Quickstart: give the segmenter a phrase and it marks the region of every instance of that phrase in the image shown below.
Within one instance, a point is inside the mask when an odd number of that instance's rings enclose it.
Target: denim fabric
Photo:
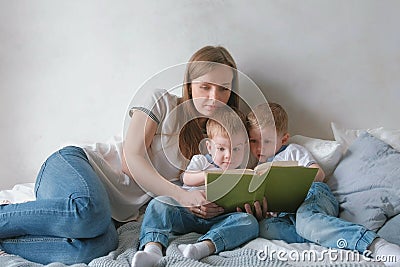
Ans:
[[[140,237],[140,249],[143,249],[144,245],[149,242],[160,242],[164,247],[168,247],[168,238],[170,233],[177,234],[183,234],[191,232],[196,232],[204,235],[199,238],[198,241],[209,240],[215,245],[216,253],[235,248],[244,243],[258,236],[258,223],[254,216],[241,212],[237,212],[225,214],[209,219],[203,219],[196,216],[187,209],[181,206],[173,199],[169,197],[157,197],[150,202],[146,210],[142,225]]]
[[[377,236],[377,234],[360,225],[345,221],[337,217],[339,213],[339,204],[326,183],[314,182],[311,187],[305,200],[295,214],[286,214],[280,217],[267,218],[260,222],[260,236],[269,239],[274,239],[283,240],[289,243],[295,243],[313,242],[326,247],[356,250],[363,253]]]
[[[111,219],[111,213],[107,193],[99,179],[89,163],[85,153],[81,148],[69,146],[62,149],[51,155],[42,166],[37,178],[35,186],[36,201],[0,206],[0,247],[8,253],[19,255],[29,260],[45,264],[55,261],[70,264],[81,262],[87,263],[94,258],[106,254],[117,247],[118,241],[117,233]]]

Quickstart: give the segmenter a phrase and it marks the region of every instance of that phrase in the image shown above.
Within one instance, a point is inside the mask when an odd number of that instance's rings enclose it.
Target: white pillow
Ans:
[[[336,167],[342,156],[342,146],[339,142],[330,140],[325,140],[308,137],[299,135],[296,135],[290,138],[289,142],[292,143],[298,144],[304,147],[309,151],[320,166],[324,170],[326,177],[332,174]]]
[[[383,127],[366,129],[346,129],[331,121],[331,126],[332,130],[335,140],[341,143],[343,147],[343,154],[354,141],[363,131],[367,132],[390,145],[399,152],[400,150],[400,130],[387,129]]]

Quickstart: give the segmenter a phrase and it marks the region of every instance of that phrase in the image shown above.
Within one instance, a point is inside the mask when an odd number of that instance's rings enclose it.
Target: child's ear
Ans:
[[[206,147],[208,151],[208,153],[211,153],[213,143],[212,140],[208,139],[207,139],[205,143],[206,145]]]
[[[288,141],[290,137],[290,134],[289,133],[285,133],[282,138],[282,144],[286,144]]]

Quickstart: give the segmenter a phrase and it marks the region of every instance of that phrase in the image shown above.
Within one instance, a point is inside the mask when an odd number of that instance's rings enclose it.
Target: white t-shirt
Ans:
[[[191,171],[199,171],[212,170],[216,170],[220,169],[209,161],[205,155],[199,154],[198,155],[194,155],[191,160],[186,169],[186,171],[190,172]],[[189,186],[184,184],[182,188],[189,191],[194,190],[205,190],[204,186]],[[182,174],[181,177],[181,182],[183,183],[182,178]]]
[[[300,166],[308,167],[311,165],[316,163],[315,159],[314,159],[309,151],[302,146],[297,144],[289,144],[285,149],[276,155],[273,159],[273,161],[297,161]]]
[[[210,161],[205,155],[199,154],[193,156],[190,162],[186,168],[186,171],[197,171],[212,170],[219,169],[217,166],[210,162]]]
[[[142,111],[149,115],[158,125],[157,131],[148,150],[148,156],[155,169],[164,177],[171,182],[179,181],[179,171],[184,169],[186,162],[180,157],[178,137],[182,122],[177,114],[182,114],[177,110],[178,96],[169,93],[165,90],[157,90],[152,92],[148,92],[147,96],[142,94],[132,101],[132,112]],[[121,137],[114,137],[110,142],[104,143],[98,143],[82,147],[87,155],[91,165],[103,183],[107,191],[111,207],[112,217],[117,220],[123,222],[137,219],[140,207],[150,200],[150,195],[143,191],[137,183],[122,172],[123,141]]]

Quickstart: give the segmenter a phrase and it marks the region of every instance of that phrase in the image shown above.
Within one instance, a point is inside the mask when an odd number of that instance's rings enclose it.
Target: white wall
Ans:
[[[17,183],[33,182],[43,160],[53,151],[65,144],[106,140],[110,136],[122,131],[124,114],[135,91],[147,78],[169,66],[186,61],[194,51],[207,44],[221,44],[228,48],[236,59],[239,68],[257,83],[269,100],[279,102],[285,106],[291,119],[290,129],[292,133],[322,138],[332,138],[329,121],[336,121],[347,127],[355,128],[384,126],[399,129],[400,97],[400,15],[400,0],[360,0],[244,1],[200,0],[126,1],[0,0],[0,145],[2,149],[0,156],[0,189],[6,189]]]

